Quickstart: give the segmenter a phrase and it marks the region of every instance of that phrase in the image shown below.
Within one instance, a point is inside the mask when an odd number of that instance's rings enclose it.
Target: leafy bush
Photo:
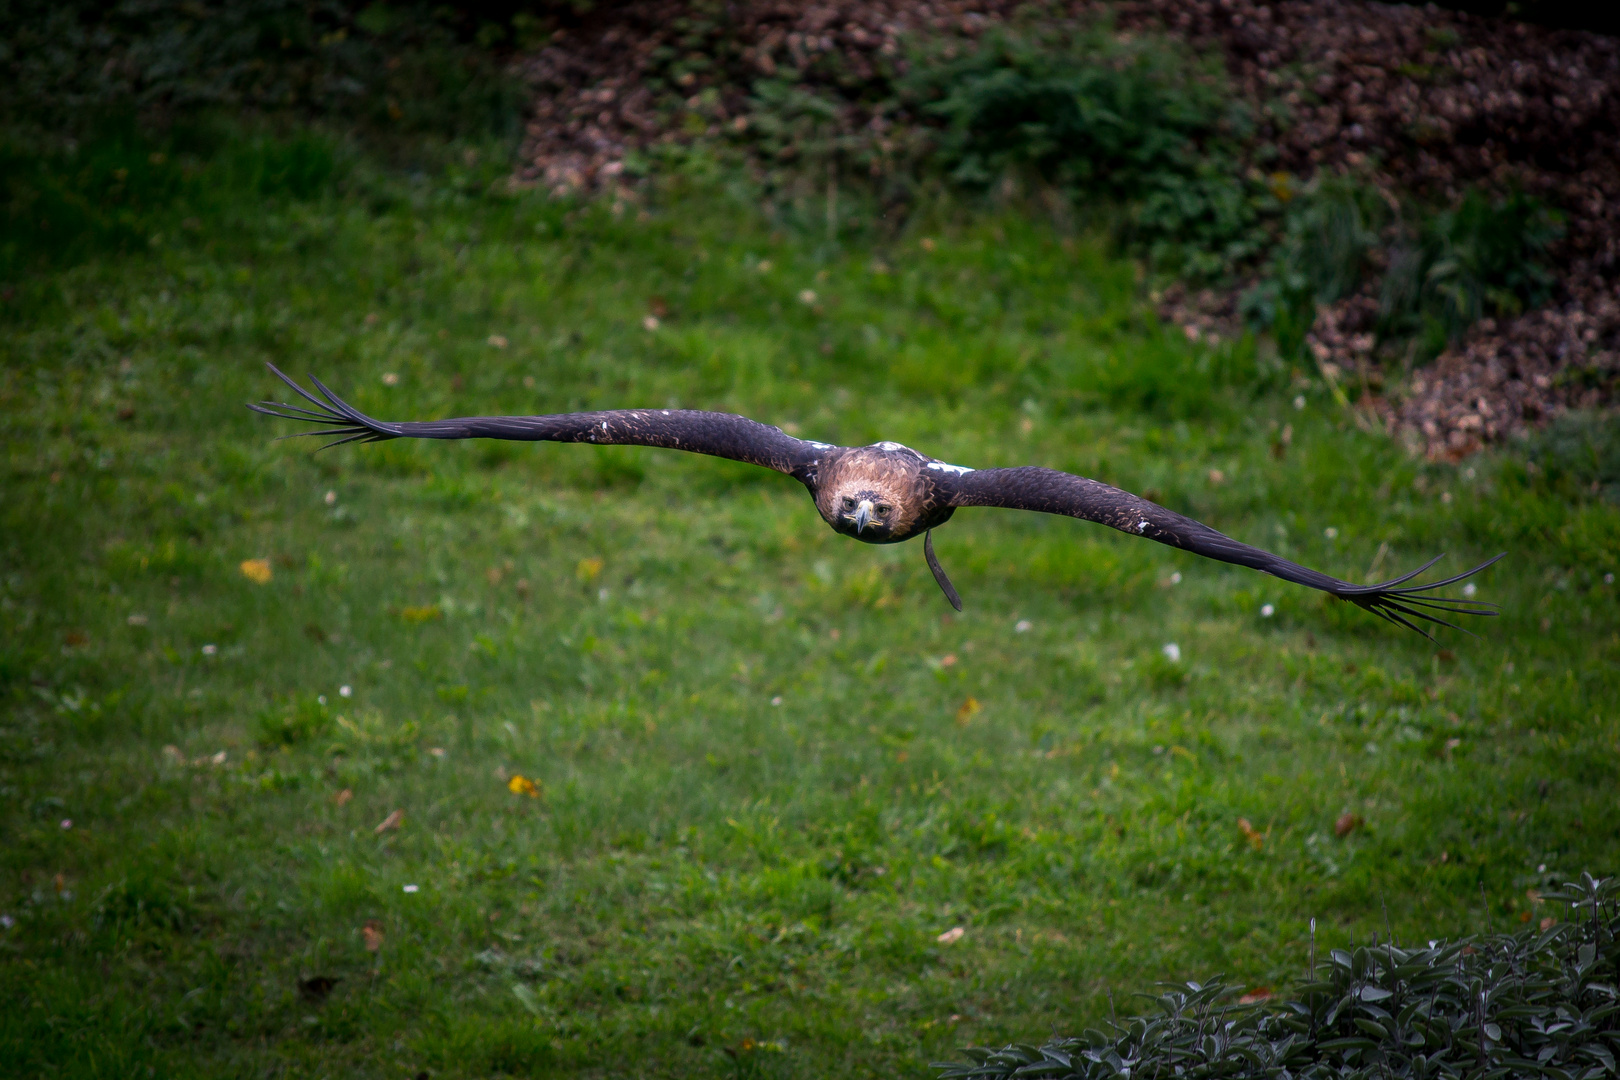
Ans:
[[[1253,325],[1273,332],[1284,355],[1299,355],[1319,304],[1329,304],[1355,292],[1383,267],[1378,283],[1380,298],[1379,336],[1385,340],[1416,338],[1425,357],[1437,354],[1483,316],[1511,316],[1547,300],[1555,277],[1542,258],[1561,231],[1558,215],[1533,198],[1516,192],[1494,201],[1479,189],[1470,189],[1454,207],[1420,217],[1417,227],[1404,225],[1381,192],[1347,178],[1331,178],[1313,185],[1291,200],[1284,214],[1282,235],[1271,254],[1266,274],[1243,297],[1243,308]]]
[[[1431,352],[1437,352],[1485,315],[1512,316],[1547,299],[1555,278],[1540,258],[1563,230],[1559,216],[1534,198],[1516,191],[1496,201],[1474,188],[1454,207],[1429,217],[1415,235],[1394,251],[1382,286],[1382,312],[1386,334],[1420,334]]]
[[[1211,274],[1257,253],[1264,236],[1256,230],[1258,194],[1244,183],[1233,141],[1247,127],[1221,82],[1219,69],[1165,42],[1141,37],[1127,41],[1098,28],[1074,35],[1002,32],[988,35],[978,47],[956,59],[935,51],[922,53],[902,89],[923,104],[922,113],[946,124],[938,145],[939,165],[956,185],[983,190],[1010,174],[1030,174],[1080,199],[1103,197],[1128,205],[1131,238],[1148,247],[1157,264]]]
[[[938,1064],[943,1079],[1024,1077],[1087,1078],[1157,1076],[1363,1080],[1531,1076],[1592,1080],[1617,1073],[1613,1047],[1620,1039],[1620,893],[1615,877],[1601,881],[1587,875],[1542,898],[1570,904],[1572,919],[1545,930],[1530,929],[1404,949],[1389,942],[1333,952],[1287,1003],[1227,1004],[1235,989],[1219,980],[1171,988],[1156,998],[1157,1014],[1110,1023],[1111,1031],[1087,1030],[1082,1037],[1053,1039],[1040,1047],[1023,1045],[963,1051],[971,1062]]]
[[[1298,354],[1315,318],[1316,305],[1331,303],[1355,292],[1372,268],[1372,254],[1381,244],[1381,231],[1390,214],[1378,192],[1345,178],[1327,178],[1288,198],[1281,237],[1273,250],[1267,275],[1244,295],[1242,305],[1250,321],[1274,333],[1281,351],[1290,356]]]

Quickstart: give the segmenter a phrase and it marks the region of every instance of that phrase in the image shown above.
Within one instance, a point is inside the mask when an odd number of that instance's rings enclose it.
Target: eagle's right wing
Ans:
[[[269,369],[314,408],[267,401],[247,406],[263,414],[317,425],[298,436],[336,436],[322,448],[354,441],[380,441],[398,438],[458,439],[485,438],[521,441],[581,442],[602,445],[636,445],[674,449],[731,459],[765,467],[803,479],[811,477],[824,456],[840,449],[831,445],[797,439],[776,428],[734,414],[688,410],[620,410],[532,416],[471,417],[419,422],[384,422],[368,417],[344,402],[312,375],[311,380],[322,396],[317,398],[271,364]]]
[[[1495,606],[1481,601],[1435,596],[1431,590],[1469,578],[1504,556],[1500,555],[1462,574],[1423,585],[1405,585],[1435,563],[1438,558],[1405,575],[1374,585],[1357,585],[1301,565],[1232,538],[1208,526],[1118,488],[1083,477],[1039,467],[962,470],[950,479],[952,507],[980,506],[1030,510],[1080,518],[1224,562],[1244,566],[1345,599],[1384,618],[1429,636],[1413,619],[1454,627],[1443,615],[1496,615]]]

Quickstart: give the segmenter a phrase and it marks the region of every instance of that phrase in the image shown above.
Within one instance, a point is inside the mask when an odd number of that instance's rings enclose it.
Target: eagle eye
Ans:
[[[845,509],[853,509],[856,504],[856,500],[852,497],[846,495],[843,499],[843,504]]]
[[[887,514],[891,508],[885,504],[883,505],[878,505],[875,509],[876,513],[880,515]]]

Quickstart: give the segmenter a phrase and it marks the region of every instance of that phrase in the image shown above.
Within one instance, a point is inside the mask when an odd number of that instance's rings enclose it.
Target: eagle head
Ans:
[[[870,543],[883,543],[905,538],[896,534],[901,518],[902,503],[897,492],[857,483],[844,486],[833,492],[829,501],[830,523],[836,531]]]

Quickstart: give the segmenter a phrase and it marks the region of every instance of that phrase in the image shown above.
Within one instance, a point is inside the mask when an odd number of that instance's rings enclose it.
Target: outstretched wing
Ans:
[[[1413,619],[1458,628],[1443,615],[1496,615],[1495,604],[1433,595],[1433,590],[1468,578],[1503,558],[1501,554],[1462,574],[1424,585],[1404,585],[1439,561],[1439,557],[1405,575],[1374,585],[1354,585],[1233,539],[1201,523],[1122,490],[1093,480],[1037,466],[967,471],[955,476],[951,505],[1001,507],[1064,515],[1088,520],[1221,561],[1247,567],[1348,600],[1384,618],[1429,636]]]
[[[317,379],[310,377],[322,397],[315,397],[273,365],[266,366],[313,408],[268,401],[247,406],[263,414],[317,425],[294,436],[335,436],[322,449],[354,441],[371,442],[398,438],[457,439],[484,438],[521,441],[583,442],[604,445],[637,445],[682,450],[745,462],[804,478],[832,446],[795,439],[776,428],[733,414],[688,410],[619,410],[536,416],[474,417],[422,422],[383,422],[364,415],[341,400]]]

